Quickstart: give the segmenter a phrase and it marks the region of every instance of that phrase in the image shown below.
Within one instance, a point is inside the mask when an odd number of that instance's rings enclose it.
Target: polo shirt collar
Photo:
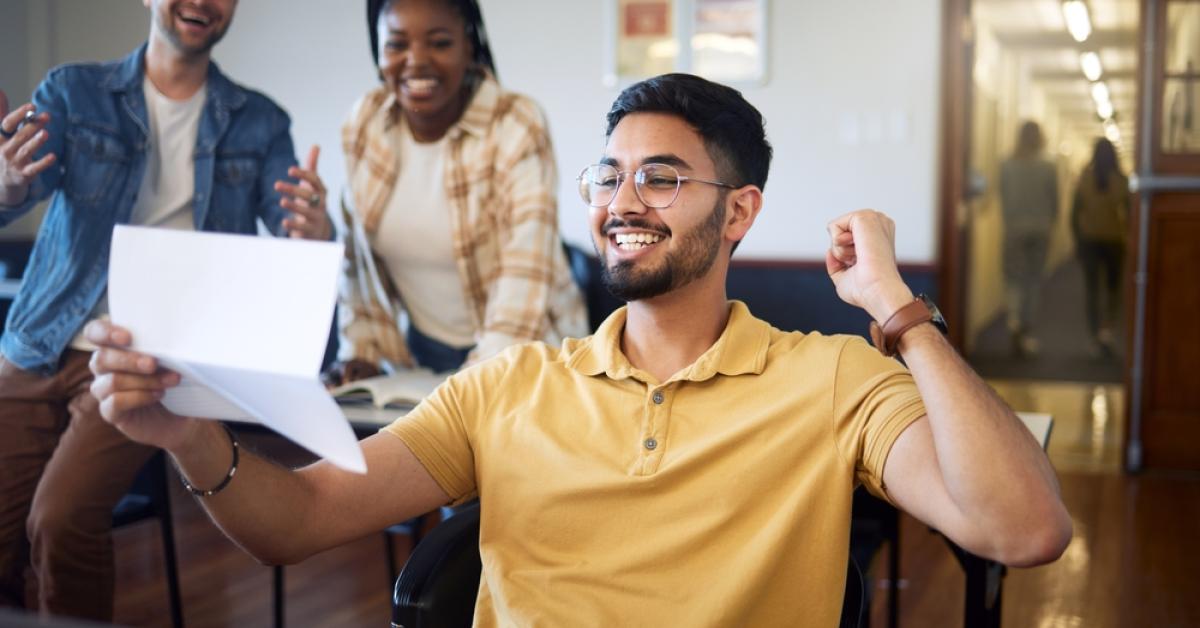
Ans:
[[[752,315],[746,305],[740,301],[730,301],[730,315],[725,329],[715,343],[692,364],[675,374],[670,380],[704,381],[719,373],[723,375],[760,374],[765,366],[770,340],[770,325]],[[604,372],[609,378],[616,380],[632,377],[641,372],[632,365],[620,349],[620,341],[627,317],[627,307],[621,307],[610,315],[587,342],[581,344],[568,361],[568,366],[585,375],[594,376]]]

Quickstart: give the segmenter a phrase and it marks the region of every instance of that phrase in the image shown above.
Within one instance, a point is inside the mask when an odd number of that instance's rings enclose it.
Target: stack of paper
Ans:
[[[108,297],[112,321],[132,332],[134,349],[152,355],[184,377],[180,386],[170,389],[162,402],[171,411],[181,415],[262,423],[344,469],[365,473],[365,461],[352,429],[318,378],[335,305],[337,276],[342,255],[341,247],[333,243],[122,226],[115,227],[110,260]]]

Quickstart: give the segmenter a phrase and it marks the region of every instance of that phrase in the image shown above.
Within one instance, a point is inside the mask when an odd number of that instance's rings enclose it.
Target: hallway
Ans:
[[[968,361],[985,378],[1010,379],[1058,380],[1082,382],[1122,383],[1124,379],[1124,354],[1126,350],[1124,315],[1119,313],[1115,331],[1115,354],[1104,357],[1091,356],[1089,352],[1089,333],[1085,315],[1084,283],[1082,265],[1072,255],[1042,281],[1041,301],[1033,332],[1040,345],[1039,353],[1030,359],[1014,355],[1003,311],[995,316],[978,335]]]

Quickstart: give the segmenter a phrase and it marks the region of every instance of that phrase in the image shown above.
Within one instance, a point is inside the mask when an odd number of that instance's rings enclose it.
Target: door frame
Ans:
[[[950,322],[948,334],[952,345],[963,354],[967,321],[966,294],[965,286],[968,273],[970,216],[965,200],[967,167],[970,151],[974,41],[970,0],[943,0],[941,32],[942,68],[940,90],[940,128],[938,200],[938,239],[937,270],[938,298],[943,315]]]

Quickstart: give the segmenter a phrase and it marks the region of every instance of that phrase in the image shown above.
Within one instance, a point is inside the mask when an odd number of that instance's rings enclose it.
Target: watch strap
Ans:
[[[890,357],[896,355],[898,343],[902,335],[913,327],[922,323],[931,321],[933,317],[931,312],[924,302],[918,298],[902,307],[894,313],[881,325],[872,320],[869,325],[870,338],[875,347],[884,355]]]

